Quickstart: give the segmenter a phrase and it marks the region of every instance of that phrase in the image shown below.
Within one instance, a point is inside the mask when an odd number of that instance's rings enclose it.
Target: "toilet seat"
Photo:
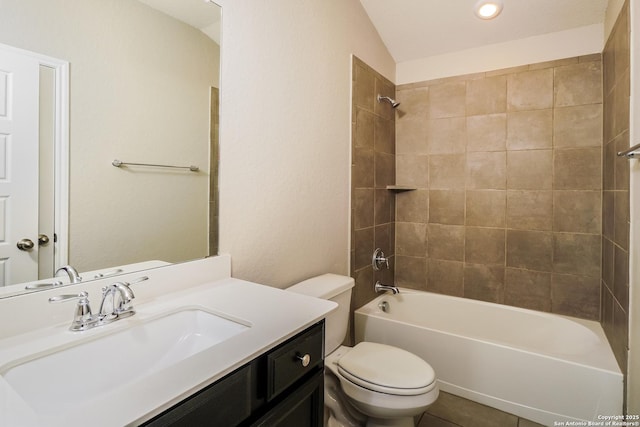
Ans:
[[[427,393],[435,387],[435,372],[428,363],[410,352],[394,347],[382,344],[367,342],[361,342],[354,347],[337,361],[338,372],[346,379],[357,385],[373,391],[392,395],[405,396],[413,396]]]

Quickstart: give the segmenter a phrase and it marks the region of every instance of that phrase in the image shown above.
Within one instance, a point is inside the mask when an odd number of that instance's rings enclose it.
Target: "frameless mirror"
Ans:
[[[212,2],[194,0],[4,0],[0,17],[0,212],[0,297],[26,292],[25,283],[51,278],[57,268],[68,263],[84,274],[83,280],[199,258],[217,253],[217,183],[218,109],[221,8]]]

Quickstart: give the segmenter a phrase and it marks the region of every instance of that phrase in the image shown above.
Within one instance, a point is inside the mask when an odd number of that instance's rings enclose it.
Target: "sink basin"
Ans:
[[[72,347],[53,352],[3,369],[1,373],[4,379],[27,403],[33,410],[42,415],[52,414],[72,408],[78,404],[112,391],[126,384],[139,381],[146,376],[157,372],[224,341],[246,330],[249,326],[201,310],[191,309],[177,312],[110,334],[86,341]]]

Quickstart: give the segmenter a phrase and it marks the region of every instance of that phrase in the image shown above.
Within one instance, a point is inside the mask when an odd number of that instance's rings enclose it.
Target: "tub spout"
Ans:
[[[374,286],[374,289],[376,293],[387,291],[391,291],[394,295],[400,293],[399,289],[395,286],[382,284],[380,281],[377,281]]]

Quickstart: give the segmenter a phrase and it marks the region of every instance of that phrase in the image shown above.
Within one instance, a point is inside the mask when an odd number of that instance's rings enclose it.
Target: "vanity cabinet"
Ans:
[[[142,425],[152,427],[172,426],[177,427],[212,426],[229,427],[237,426],[288,427],[321,427],[323,422],[324,352],[324,319],[312,326],[200,391],[189,397]]]

